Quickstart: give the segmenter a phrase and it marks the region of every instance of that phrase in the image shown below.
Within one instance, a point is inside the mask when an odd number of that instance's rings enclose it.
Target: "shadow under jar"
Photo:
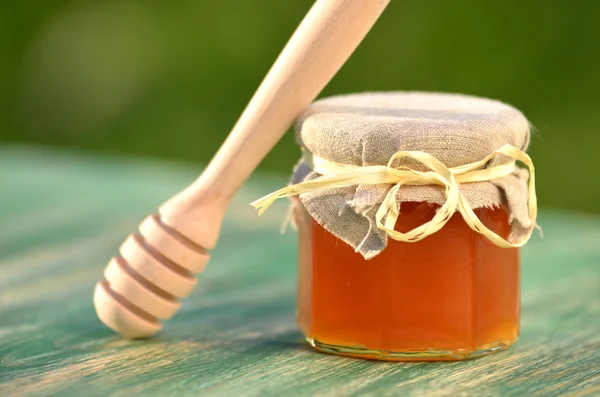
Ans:
[[[500,248],[475,231],[471,230],[458,213],[438,232],[418,242],[408,243],[390,240],[385,250],[373,259],[367,260],[350,246],[327,231],[306,212],[296,199],[295,218],[299,235],[299,269],[298,324],[310,345],[324,352],[382,360],[458,360],[476,357],[504,349],[516,341],[519,334],[520,306],[520,248]],[[396,230],[405,232],[431,219],[437,206],[426,203],[403,203]],[[507,213],[503,208],[491,209],[482,208],[474,211],[485,225],[503,238],[507,238],[510,230]]]

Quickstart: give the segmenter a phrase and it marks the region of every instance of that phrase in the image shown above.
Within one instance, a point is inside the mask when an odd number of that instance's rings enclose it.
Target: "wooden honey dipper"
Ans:
[[[197,283],[193,273],[201,272],[210,258],[209,251],[215,247],[225,212],[231,198],[299,115],[316,97],[346,61],[382,13],[390,0],[317,0],[287,44],[256,92],[226,140],[204,171],[195,182],[160,206],[158,215],[150,215],[141,223],[138,234],[131,234],[120,248],[120,256],[113,257],[105,269],[104,280],[97,283],[94,295],[94,303],[98,317],[110,328],[127,337],[135,338],[151,336],[162,328],[161,320],[170,319],[180,307],[180,300],[188,295]]]

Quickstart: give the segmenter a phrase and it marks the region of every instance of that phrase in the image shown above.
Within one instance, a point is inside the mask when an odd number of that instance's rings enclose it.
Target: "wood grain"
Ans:
[[[588,215],[542,211],[540,218],[545,238],[535,238],[524,248],[522,336],[515,346],[508,351],[473,361],[450,363],[382,363],[324,355],[310,350],[303,342],[294,320],[296,271],[294,232],[279,236],[280,222],[287,206],[282,202],[259,219],[247,203],[286,182],[286,176],[253,178],[234,200],[224,224],[221,244],[214,252],[213,260],[179,313],[153,341],[126,341],[103,326],[95,316],[90,295],[96,280],[101,276],[103,259],[114,255],[123,238],[154,206],[196,174],[196,169],[170,164],[96,157],[54,151],[0,147],[0,396],[272,396],[562,396],[577,397],[600,395],[600,219]]]

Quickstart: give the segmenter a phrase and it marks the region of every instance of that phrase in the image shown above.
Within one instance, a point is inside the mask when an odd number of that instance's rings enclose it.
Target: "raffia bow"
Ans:
[[[521,161],[530,171],[528,186],[528,214],[533,226],[536,224],[537,212],[534,166],[530,157],[520,149],[507,144],[481,160],[476,162],[453,168],[447,167],[432,155],[421,151],[399,151],[392,156],[386,166],[358,166],[334,163],[311,154],[309,160],[314,171],[322,176],[280,189],[252,203],[260,215],[277,199],[325,189],[346,187],[358,185],[373,185],[388,184],[393,186],[386,195],[376,214],[377,227],[394,240],[405,242],[416,242],[440,230],[457,210],[463,218],[470,228],[479,233],[498,246],[505,248],[521,247],[530,239],[534,227],[529,228],[527,233],[515,242],[509,242],[486,227],[476,215],[468,202],[459,189],[460,184],[494,180],[510,175],[517,169],[516,161]],[[405,233],[397,232],[394,228],[399,215],[399,202],[395,199],[402,185],[444,185],[446,200],[431,220]],[[419,171],[404,167],[394,168],[393,163],[404,158],[411,158],[426,166],[431,171]],[[481,168],[500,153],[514,159],[508,163],[488,168]]]

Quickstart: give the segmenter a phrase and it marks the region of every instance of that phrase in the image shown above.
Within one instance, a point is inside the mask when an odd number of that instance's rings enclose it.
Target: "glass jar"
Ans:
[[[520,248],[527,242],[536,226],[537,212],[534,164],[526,152],[530,139],[529,121],[516,109],[499,101],[456,94],[412,92],[387,92],[350,94],[321,99],[310,106],[296,122],[296,137],[303,155],[294,169],[290,184],[252,203],[262,214],[277,198],[292,198],[295,222],[299,231],[299,284],[298,321],[307,341],[318,350],[331,353],[384,360],[461,360],[480,356],[507,348],[516,341],[519,333],[520,301]]]
[[[470,228],[457,212],[441,230],[418,242],[408,243],[390,240],[382,253],[368,261],[351,247],[327,231],[310,216],[297,198],[293,198],[294,217],[299,231],[299,248],[298,323],[309,344],[322,352],[382,360],[460,360],[481,356],[507,348],[517,340],[519,333],[520,303],[520,248],[499,248]],[[395,229],[405,232],[430,220],[438,207],[434,204],[404,202]],[[486,226],[503,238],[507,238],[510,231],[508,212],[503,208],[480,208],[474,212]]]

